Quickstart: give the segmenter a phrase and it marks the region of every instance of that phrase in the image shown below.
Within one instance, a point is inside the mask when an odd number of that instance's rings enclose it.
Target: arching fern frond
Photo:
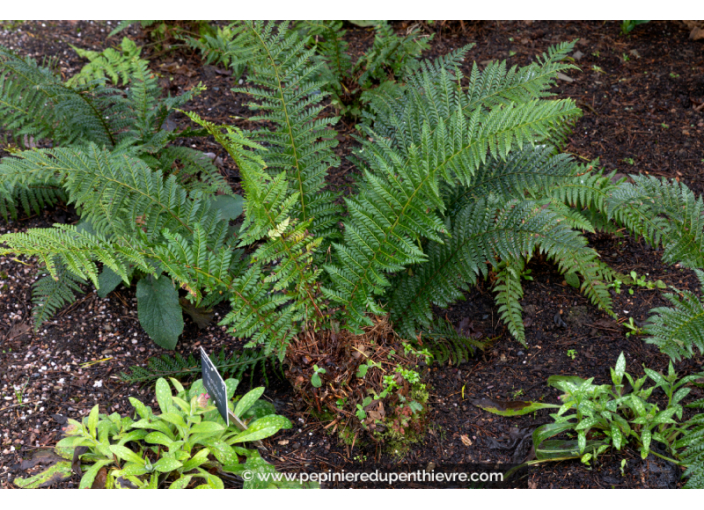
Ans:
[[[273,175],[285,171],[291,192],[297,193],[298,198],[292,214],[301,222],[309,223],[312,234],[317,237],[329,237],[337,231],[334,227],[340,216],[339,207],[334,204],[335,195],[323,190],[327,169],[340,163],[332,148],[337,145],[336,134],[330,127],[337,119],[320,115],[324,108],[322,102],[326,94],[320,91],[326,83],[315,79],[321,74],[324,63],[314,58],[314,50],[306,49],[304,42],[295,31],[290,31],[285,24],[254,22],[241,22],[233,28],[240,44],[233,49],[232,64],[247,64],[249,71],[249,87],[233,90],[248,94],[256,101],[250,106],[262,112],[250,120],[271,122],[275,129],[261,129],[253,133],[253,140],[267,146],[268,150],[263,156],[267,164],[267,171]]]
[[[653,308],[649,313],[654,314],[649,318],[645,332],[650,336],[646,338],[645,342],[657,345],[661,351],[677,361],[683,358],[690,358],[695,355],[695,347],[704,354],[704,302],[693,292],[684,289],[675,294],[667,294],[663,296],[674,306]],[[704,289],[704,271],[696,270],[696,274],[703,289]]]
[[[79,285],[86,283],[85,279],[79,278],[69,271],[60,263],[55,266],[56,276],[47,275],[42,277],[34,283],[32,293],[32,299],[34,306],[32,313],[36,330],[45,321],[55,315],[58,310],[63,307],[74,302],[76,298],[75,292],[83,293]]]

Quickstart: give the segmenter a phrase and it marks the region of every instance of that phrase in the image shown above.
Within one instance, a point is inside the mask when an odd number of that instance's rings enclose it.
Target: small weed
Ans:
[[[577,351],[573,349],[569,349],[571,350],[567,350],[566,355],[572,359],[574,361],[577,355]]]
[[[512,400],[515,400],[521,396],[525,395],[523,389],[519,389],[515,391],[514,391],[512,396]]]
[[[622,160],[630,165],[634,165],[635,162],[633,158],[625,158]]]
[[[662,123],[661,126],[664,129],[669,129],[669,125],[665,123]]]
[[[623,324],[624,326],[628,331],[625,337],[643,335],[644,331],[636,325],[633,318],[631,317],[628,322]]]
[[[622,59],[624,63],[629,61],[630,59],[627,54],[623,53],[622,58]]]
[[[320,388],[322,385],[322,381],[319,374],[325,374],[326,370],[322,368],[320,368],[316,365],[314,365],[314,372],[312,376],[311,377],[311,384],[316,388]]]
[[[680,75],[673,72],[672,72],[668,74],[670,75],[669,76],[674,79],[676,79],[680,77]]]
[[[607,74],[600,66],[594,65],[592,66],[592,70],[598,73]]]

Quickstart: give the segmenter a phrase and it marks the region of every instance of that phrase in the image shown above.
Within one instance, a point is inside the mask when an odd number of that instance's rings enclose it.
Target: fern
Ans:
[[[660,307],[652,309],[650,313],[655,315],[650,317],[645,331],[649,336],[645,342],[657,345],[660,350],[675,360],[683,358],[691,358],[695,353],[693,348],[699,349],[700,353],[704,353],[704,304],[698,296],[686,289],[675,294],[666,294],[665,298],[674,306],[672,308]],[[701,286],[704,288],[704,272],[700,270],[695,270]]]
[[[311,232],[317,237],[328,237],[334,233],[333,225],[339,220],[340,210],[334,203],[335,195],[323,190],[327,169],[340,163],[331,149],[337,145],[334,131],[328,127],[336,122],[336,118],[319,118],[325,94],[319,91],[325,84],[314,79],[324,64],[312,61],[313,50],[306,50],[304,42],[284,25],[242,22],[233,29],[240,43],[232,52],[232,64],[246,64],[251,71],[249,78],[251,86],[233,90],[248,94],[258,102],[250,105],[263,113],[252,118],[253,121],[267,121],[275,126],[274,130],[262,129],[252,133],[253,140],[269,148],[263,155],[269,174],[274,175],[282,171],[286,172],[290,188],[299,198],[290,214],[301,222],[309,222]]]
[[[75,75],[65,83],[70,86],[86,85],[96,82],[110,81],[115,85],[122,84],[123,86],[129,83],[139,59],[141,51],[134,42],[124,37],[119,50],[108,48],[101,52],[85,50],[71,46],[78,55],[89,60],[88,64],[83,67],[79,73]]]
[[[432,355],[435,362],[441,365],[448,363],[456,366],[467,361],[474,356],[476,349],[483,350],[486,348],[487,342],[482,342],[458,333],[454,327],[448,320],[441,318],[436,318],[430,323],[428,327],[423,329],[421,333],[421,338],[428,347]]]
[[[32,313],[36,330],[45,321],[53,316],[60,309],[65,306],[74,302],[76,298],[75,292],[83,293],[79,285],[86,283],[84,279],[79,277],[67,270],[65,266],[58,264],[55,270],[56,276],[45,275],[34,284],[32,295],[33,294],[34,309]]]
[[[678,455],[679,460],[687,468],[683,476],[687,481],[684,487],[686,489],[700,489],[704,488],[704,413],[699,413],[686,422],[684,435],[674,444],[675,448],[683,450]],[[704,400],[699,400],[687,406],[699,409],[704,408]]]
[[[149,359],[145,367],[137,366],[130,367],[130,373],[121,372],[120,379],[131,384],[148,382],[167,377],[181,378],[198,376],[202,370],[200,359],[195,357],[191,354],[186,358],[177,352],[173,356],[165,355]],[[223,378],[234,378],[240,380],[246,371],[250,370],[250,386],[257,368],[261,370],[268,386],[268,378],[266,368],[267,357],[255,351],[245,350],[240,352],[234,351],[230,356],[226,356],[224,348],[217,354],[211,354],[210,358]]]

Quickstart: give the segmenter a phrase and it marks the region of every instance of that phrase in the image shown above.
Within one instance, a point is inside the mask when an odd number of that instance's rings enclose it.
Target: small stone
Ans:
[[[585,54],[578,50],[572,54],[572,57],[576,60],[581,60],[581,59],[584,55]]]

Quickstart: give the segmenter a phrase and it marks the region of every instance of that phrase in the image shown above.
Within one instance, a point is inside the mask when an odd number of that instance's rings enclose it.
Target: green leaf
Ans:
[[[197,453],[183,464],[183,472],[187,472],[207,462],[210,451],[208,448],[204,448]]]
[[[162,378],[159,378],[156,383],[155,394],[156,392],[156,398],[162,413],[166,413],[173,408],[171,388],[166,380]]]
[[[109,447],[113,454],[114,454],[123,461],[130,462],[140,465],[144,465],[144,460],[137,454],[128,448],[123,446],[113,445]]]
[[[564,276],[566,281],[571,287],[579,289],[581,285],[580,279],[579,278],[576,273],[572,272],[568,273],[567,272]]]
[[[98,277],[99,289],[98,287],[97,293],[100,298],[104,298],[118,286],[122,281],[122,277],[113,271],[108,266],[104,266],[102,271]]]
[[[264,387],[260,387],[254,389],[250,391],[241,398],[237,404],[234,413],[237,417],[241,418],[243,413],[247,411],[262,395],[266,389]]]
[[[265,400],[260,399],[251,406],[240,418],[244,420],[248,419],[255,420],[261,418],[265,416],[272,415],[276,414],[276,410],[273,404]]]
[[[129,396],[129,400],[131,404],[135,409],[140,417],[144,419],[148,419],[151,414],[149,408],[142,403],[137,399]]]
[[[228,401],[232,399],[237,388],[239,384],[239,380],[232,378],[228,378],[230,379],[225,380],[225,383],[227,391],[227,395]]]
[[[169,489],[186,489],[192,478],[192,476],[190,475],[182,475],[181,477],[172,483],[169,487]]]
[[[161,414],[158,418],[162,420],[182,428],[186,429],[186,424],[182,416],[176,412],[171,411]]]
[[[123,465],[123,469],[119,471],[120,476],[124,477],[131,476],[141,476],[149,472],[143,461],[140,463],[136,463],[130,462]]]
[[[642,448],[641,449],[641,455],[642,459],[647,458],[652,437],[651,431],[647,429],[643,429],[641,435]]]
[[[612,377],[613,381],[615,385],[620,385],[622,381],[625,371],[626,366],[626,362],[625,357],[623,352],[621,352],[617,360],[614,372],[615,372],[615,378]]]
[[[221,220],[227,221],[236,219],[242,214],[244,201],[242,196],[237,195],[233,196],[227,195],[220,195],[213,198],[211,204],[215,210],[217,210],[220,216]]]
[[[216,434],[225,430],[224,426],[217,423],[208,421],[204,421],[196,425],[191,428],[191,434]]]
[[[612,422],[610,426],[611,436],[613,445],[616,450],[620,450],[623,440],[623,436],[621,431],[617,423]]]
[[[13,482],[19,488],[33,489],[42,487],[46,487],[59,482],[70,478],[73,474],[70,461],[60,461],[38,474],[28,478],[15,478]]]
[[[139,280],[137,285],[138,315],[141,326],[156,344],[166,349],[173,349],[176,345],[179,337],[183,330],[184,325],[182,313],[177,291],[169,278],[165,276],[155,279],[150,275]]]
[[[151,432],[144,437],[144,439],[147,443],[154,444],[160,444],[168,447],[172,445],[174,441],[167,437],[164,433],[160,432]]]
[[[471,403],[484,410],[498,415],[511,417],[529,414],[541,409],[552,408],[559,408],[559,405],[530,401],[516,401],[504,402],[486,398],[471,400]]]
[[[88,419],[88,428],[90,433],[92,437],[97,439],[97,427],[99,419],[99,405],[95,405],[91,410]]]
[[[291,424],[289,420],[283,416],[271,415],[262,418],[249,425],[246,430],[238,434],[231,440],[231,444],[254,441],[269,437],[277,433],[282,428],[290,428]]]
[[[167,473],[175,470],[182,467],[182,463],[174,459],[166,457],[161,457],[153,466],[155,471],[163,473]]]
[[[555,375],[549,377],[547,381],[548,385],[556,388],[566,393],[573,393],[575,387],[579,387],[586,381],[578,376],[569,376]]]
[[[79,489],[89,489],[91,488],[96,477],[101,468],[105,466],[113,463],[113,460],[99,460],[94,464],[86,471],[81,479]]]
[[[539,427],[533,432],[533,442],[535,449],[539,448],[544,441],[563,432],[574,428],[575,424],[572,422],[564,422],[560,423],[549,423]]]

